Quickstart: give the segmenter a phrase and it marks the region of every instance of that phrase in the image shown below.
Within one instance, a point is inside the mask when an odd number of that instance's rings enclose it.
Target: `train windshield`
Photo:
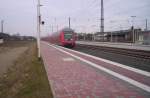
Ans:
[[[64,36],[65,39],[72,39],[72,34],[70,33],[65,33]]]

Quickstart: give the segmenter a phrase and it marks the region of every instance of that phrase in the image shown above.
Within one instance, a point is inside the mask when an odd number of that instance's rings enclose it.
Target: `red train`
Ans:
[[[76,35],[74,31],[75,30],[73,30],[70,28],[65,28],[63,29],[58,32],[54,32],[50,37],[49,41],[53,44],[55,44],[63,46],[72,48],[75,47]]]

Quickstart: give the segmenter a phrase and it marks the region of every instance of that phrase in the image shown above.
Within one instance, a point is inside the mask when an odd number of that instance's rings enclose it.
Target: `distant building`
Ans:
[[[30,36],[21,36],[17,34],[18,35],[12,35],[12,36],[8,34],[4,33],[0,33],[0,39],[4,41],[4,42],[7,41],[22,41],[20,40],[25,41],[29,41],[36,40],[34,37]]]
[[[94,34],[94,40],[97,41],[108,41],[107,35],[108,37],[109,32],[103,32],[105,33],[97,32]]]
[[[148,45],[146,44],[150,45],[150,31],[143,31],[139,33],[139,36],[138,43],[143,44],[144,44]]]
[[[4,41],[8,40],[10,37],[10,35],[9,34],[1,33],[0,32],[0,36],[1,42],[3,40]]]
[[[141,29],[134,29],[134,33],[132,29],[128,29],[130,30],[125,30],[115,31],[108,33],[107,37],[108,41],[117,42],[128,42],[132,43],[130,42],[134,43],[138,41],[139,39],[139,35],[141,31],[142,33]]]
[[[76,36],[77,36],[77,40],[85,40],[85,35],[87,34],[83,33],[77,33]]]
[[[127,42],[131,43],[132,42],[133,43],[138,42],[139,38],[139,35],[141,31],[141,29],[134,29],[134,33],[133,30],[132,28],[128,30],[124,30],[109,32],[100,33],[102,32],[97,32],[91,35],[93,35],[93,40],[97,41],[112,42],[110,41],[115,42]]]

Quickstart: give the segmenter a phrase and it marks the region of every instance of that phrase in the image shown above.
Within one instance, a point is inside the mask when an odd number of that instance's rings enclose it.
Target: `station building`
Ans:
[[[148,45],[146,44],[150,45],[150,31],[143,31],[139,33],[139,36],[138,43]]]
[[[87,34],[85,33],[78,33],[77,35],[77,39],[80,40],[87,40],[94,41],[109,42],[117,42],[130,43],[145,44],[150,44],[150,31],[143,31],[140,29],[134,29],[134,32],[132,28],[128,30],[124,30],[109,32],[105,32],[103,33],[99,32]]]

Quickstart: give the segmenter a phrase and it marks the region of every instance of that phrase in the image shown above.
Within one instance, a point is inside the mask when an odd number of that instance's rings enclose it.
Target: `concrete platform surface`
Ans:
[[[126,43],[117,43],[113,42],[115,43],[107,42],[100,42],[86,41],[78,41],[75,43],[80,44],[92,45],[101,46],[112,47],[119,48],[132,49],[141,50],[150,51],[150,45],[142,45],[138,44]]]
[[[83,55],[75,53],[74,51],[71,51],[61,47],[50,45],[48,43],[42,42],[41,45],[41,52],[42,56],[45,66],[47,74],[54,96],[54,98],[149,98],[150,94],[149,90],[149,86],[146,86],[146,89],[141,88],[126,81],[122,79],[115,76],[115,73],[110,74],[111,71],[105,70],[101,68],[101,71],[96,65],[100,66],[102,65],[109,66],[110,64],[106,63],[105,65],[104,61],[99,62],[99,61],[95,59],[95,61],[91,58],[87,56],[88,57],[84,57]],[[137,78],[137,76],[141,74],[140,79],[142,76],[147,78],[143,81],[142,79],[138,82],[147,85],[149,85],[149,83],[145,81],[149,81],[149,73],[137,72],[135,73],[139,74],[137,75],[133,72],[124,68],[127,71],[131,72],[129,76],[133,74],[136,76],[135,80],[139,80]],[[118,70],[121,70],[118,74],[122,74],[121,71],[123,71],[120,66],[120,68],[116,66],[114,68],[114,66],[110,68],[104,67],[115,72]],[[124,72],[123,76],[127,76],[125,72],[125,70]],[[115,68],[113,69],[118,68],[117,70],[113,70],[111,69]],[[96,66],[92,66],[90,65],[95,65]]]

